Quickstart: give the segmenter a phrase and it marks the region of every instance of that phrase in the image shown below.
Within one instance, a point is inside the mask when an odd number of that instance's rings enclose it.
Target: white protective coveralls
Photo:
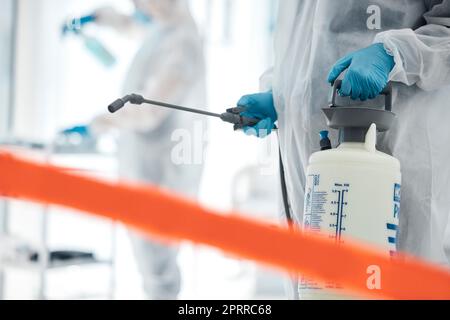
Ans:
[[[275,63],[273,69],[265,74],[261,80],[264,91],[272,88],[278,117],[279,137],[291,209],[296,219],[301,224],[304,198],[305,173],[310,155],[319,149],[319,131],[328,129],[321,108],[327,107],[330,88],[326,77],[336,61],[347,54],[370,45],[374,42],[382,42],[394,56],[396,64],[390,75],[390,80],[395,81],[393,111],[398,117],[390,132],[379,136],[378,148],[400,160],[402,167],[402,204],[397,247],[401,250],[443,265],[450,264],[450,163],[450,149],[446,144],[450,139],[450,0],[404,0],[398,1],[376,0],[281,0],[275,40]],[[293,298],[297,297],[297,287],[293,287]],[[330,137],[337,143],[336,132]]]
[[[202,40],[187,5],[184,0],[142,0],[135,2],[140,10],[149,12],[154,21],[132,63],[124,83],[123,94],[138,93],[149,99],[200,108],[206,105],[205,70]],[[205,118],[188,113],[147,105],[136,106],[128,105],[114,115],[101,115],[92,122],[93,130],[99,132],[113,128],[122,130],[119,142],[119,174],[128,180],[149,183],[180,193],[193,198],[197,196],[203,168],[201,162],[188,163],[196,157],[185,158],[181,156],[175,159],[172,157],[184,134],[190,134],[191,143],[202,143],[202,141],[192,141],[194,136],[194,128],[206,129]],[[152,299],[176,299],[180,289],[180,274],[177,262],[177,248],[156,243],[140,235],[132,233],[131,238],[139,269],[143,277],[145,293]],[[129,27],[129,21],[117,16],[109,20],[115,22],[115,26]],[[107,24],[108,17],[99,16]],[[184,150],[189,153],[193,150]]]

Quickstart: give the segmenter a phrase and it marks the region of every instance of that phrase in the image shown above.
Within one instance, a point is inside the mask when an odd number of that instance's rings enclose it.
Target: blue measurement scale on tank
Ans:
[[[336,217],[336,222],[328,226],[335,229],[335,238],[337,242],[340,242],[342,233],[346,230],[345,227],[345,219],[348,217],[345,210],[348,205],[347,201],[346,196],[349,192],[350,185],[347,183],[342,184],[340,183],[335,183],[332,193],[336,195],[337,199],[330,202],[336,207],[335,211],[330,213],[330,215]]]

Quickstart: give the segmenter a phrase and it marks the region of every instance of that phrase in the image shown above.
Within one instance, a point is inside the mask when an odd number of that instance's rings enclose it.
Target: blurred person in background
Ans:
[[[133,0],[137,14],[129,16],[120,13],[110,7],[98,9],[85,20],[106,27],[112,28],[125,35],[138,34],[143,36],[142,43],[133,60],[123,84],[123,95],[133,93],[140,94],[147,98],[181,105],[206,106],[205,65],[202,41],[191,13],[185,0]],[[171,158],[176,142],[171,140],[172,133],[178,129],[192,133],[195,125],[201,123],[205,129],[204,118],[191,114],[150,106],[137,106],[129,105],[115,114],[100,114],[88,125],[75,127],[62,131],[66,136],[74,132],[93,136],[119,129],[120,134],[118,146],[119,173],[122,178],[157,185],[193,198],[197,197],[203,168],[201,163],[185,161],[181,164]],[[137,233],[131,232],[130,236],[139,269],[143,277],[144,289],[149,299],[176,299],[180,290],[181,277],[177,261],[178,248],[154,242]],[[152,21],[143,25],[142,21]],[[113,92],[112,100],[117,96]]]

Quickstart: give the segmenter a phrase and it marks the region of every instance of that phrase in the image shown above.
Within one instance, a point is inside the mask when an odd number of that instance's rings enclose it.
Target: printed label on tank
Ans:
[[[397,243],[398,225],[398,221],[400,213],[401,189],[401,185],[396,183],[394,184],[393,199],[393,215],[391,220],[386,224],[387,232],[387,241],[390,251],[390,256],[395,258]]]
[[[308,175],[307,180],[305,194],[305,202],[303,226],[306,231],[313,232],[323,232],[340,243],[342,242],[341,235],[346,231],[345,224],[347,216],[346,210],[348,206],[347,200],[350,187],[349,183],[334,182],[332,185],[321,185],[320,175]],[[340,284],[333,282],[328,282],[321,285],[309,277],[300,276],[298,287],[300,296],[302,290],[343,289]]]
[[[309,175],[307,178],[307,188],[305,194],[305,204],[304,211],[303,226],[306,231],[319,232],[324,232],[330,236],[340,242],[342,233],[346,231],[345,222],[347,215],[346,210],[348,206],[347,198],[349,192],[350,184],[346,183],[334,182],[330,190],[330,187],[320,185],[321,180],[319,175]],[[329,190],[322,190],[326,188]]]
[[[304,213],[303,226],[306,230],[310,231],[317,232],[321,231],[321,224],[323,221],[322,215],[326,213],[325,207],[324,207],[327,202],[327,192],[321,191],[316,190],[320,184],[320,175],[311,175],[306,179],[308,179],[307,184],[308,188],[305,194],[305,209]]]
[[[394,186],[394,198],[393,196],[394,202],[394,213],[393,211],[394,218],[398,219],[399,218],[400,210],[401,189],[401,185],[396,183]]]

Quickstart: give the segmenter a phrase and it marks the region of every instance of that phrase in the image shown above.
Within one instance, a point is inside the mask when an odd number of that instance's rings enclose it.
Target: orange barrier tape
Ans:
[[[263,224],[236,216],[223,216],[195,204],[149,186],[129,185],[105,182],[63,171],[62,169],[21,159],[8,153],[0,152],[0,191],[3,196],[65,206],[120,221],[144,232],[166,238],[176,240],[184,239],[216,247],[239,256],[250,259],[282,269],[301,273],[322,281],[336,281],[349,290],[367,297],[402,299],[450,299],[450,273],[446,270],[415,260],[407,262],[393,261],[383,253],[371,248],[347,241],[344,245],[337,246],[329,240]],[[367,272],[368,266],[378,266],[381,271],[381,290],[371,290],[366,286],[369,276]]]

